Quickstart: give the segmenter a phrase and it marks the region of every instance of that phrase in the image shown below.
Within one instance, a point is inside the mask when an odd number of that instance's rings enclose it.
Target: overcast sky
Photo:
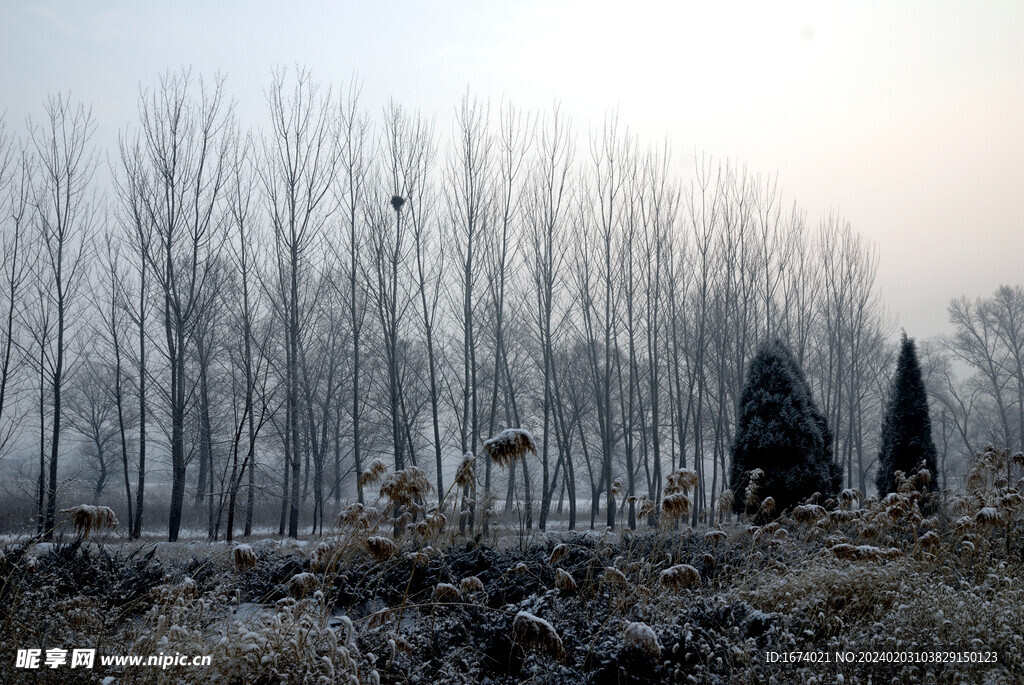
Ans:
[[[1024,284],[1024,11],[1022,2],[716,2],[686,3],[529,1],[519,2],[61,2],[0,0],[0,103],[9,127],[19,131],[27,115],[39,116],[46,94],[64,90],[95,107],[98,146],[113,152],[118,129],[135,120],[139,85],[152,85],[162,70],[188,65],[204,75],[222,70],[244,124],[262,125],[265,89],[273,65],[302,63],[321,81],[341,85],[356,76],[363,82],[364,103],[378,112],[388,97],[437,116],[438,126],[448,131],[452,110],[467,87],[496,104],[503,98],[525,108],[548,109],[557,97],[583,134],[612,109],[645,142],[672,141],[681,177],[689,179],[693,150],[742,162],[753,172],[776,173],[789,202],[796,199],[815,222],[833,207],[879,246],[882,296],[911,336],[926,337],[947,331],[945,308],[952,297],[989,295],[999,283]]]

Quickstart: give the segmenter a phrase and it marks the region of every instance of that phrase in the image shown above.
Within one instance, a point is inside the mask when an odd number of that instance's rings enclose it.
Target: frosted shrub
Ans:
[[[562,658],[565,654],[563,643],[557,632],[549,622],[526,611],[519,611],[513,622],[513,641],[525,651],[551,655],[557,658]]]
[[[438,583],[433,590],[433,599],[438,602],[453,601],[458,599],[460,590],[453,585],[448,583]]]

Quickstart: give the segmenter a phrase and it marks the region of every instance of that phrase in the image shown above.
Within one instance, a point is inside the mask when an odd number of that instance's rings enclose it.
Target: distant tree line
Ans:
[[[0,314],[0,441],[35,497],[40,535],[50,532],[70,462],[86,464],[97,500],[116,485],[133,537],[148,523],[145,483],[155,470],[170,473],[168,538],[177,539],[186,507],[203,513],[210,537],[252,533],[255,502],[276,502],[281,534],[323,529],[342,500],[368,498],[359,478],[375,458],[429,472],[437,493],[447,492],[456,465],[504,427],[524,427],[535,435],[539,452],[503,471],[477,458],[474,484],[463,484],[464,528],[486,527],[489,512],[521,507],[527,526],[546,527],[553,510],[568,512],[569,525],[636,525],[636,497],[660,500],[667,471],[686,467],[698,473],[691,521],[706,517],[727,490],[744,374],[759,344],[782,340],[832,437],[830,466],[845,485],[866,492],[874,477],[897,343],[876,285],[878,251],[835,212],[811,223],[802,209],[785,201],[776,179],[700,155],[686,175],[668,147],[645,146],[612,116],[582,137],[559,107],[543,115],[463,97],[451,131],[439,135],[431,119],[391,101],[373,118],[361,103],[358,84],[334,91],[298,68],[273,72],[262,122],[240,122],[221,79],[203,80],[187,70],[167,73],[139,92],[138,120],[120,132],[118,149],[101,156],[92,143],[94,122],[89,108],[54,95],[22,134],[0,133],[3,261]],[[991,299],[950,305],[956,335],[924,350],[923,361],[941,470],[986,439],[1018,448],[1024,431],[1024,291],[1003,288]],[[975,374],[961,382],[952,368],[960,359]]]

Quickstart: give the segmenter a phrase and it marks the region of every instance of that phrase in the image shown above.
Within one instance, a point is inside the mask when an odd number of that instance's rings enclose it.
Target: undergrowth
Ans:
[[[333,531],[322,539],[292,543],[269,540],[231,547],[206,546],[209,555],[168,556],[166,546],[105,546],[82,537],[47,547],[29,542],[5,548],[0,565],[0,675],[25,676],[13,667],[17,648],[94,647],[102,654],[210,654],[211,667],[37,670],[38,682],[83,682],[112,674],[121,682],[521,682],[873,683],[890,682],[1020,682],[1024,677],[1024,581],[1022,575],[1024,484],[1014,481],[1024,458],[991,447],[976,457],[960,494],[929,495],[926,471],[899,478],[899,491],[878,499],[847,489],[834,501],[809,501],[780,516],[764,501],[752,520],[693,530],[685,526],[693,480],[685,471],[672,473],[662,506],[639,497],[638,531],[516,535],[490,520],[489,536],[458,536],[458,524],[468,507],[446,493],[435,508],[426,506],[429,484],[414,471],[374,474],[383,493],[374,506],[352,505],[342,512]],[[995,663],[835,663],[837,653],[996,652]],[[831,663],[770,661],[768,652],[825,654]]]

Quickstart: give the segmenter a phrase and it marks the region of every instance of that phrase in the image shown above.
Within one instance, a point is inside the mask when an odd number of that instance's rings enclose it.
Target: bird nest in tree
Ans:
[[[492,461],[503,467],[509,467],[512,463],[524,459],[526,454],[530,452],[537,456],[537,446],[532,434],[527,430],[516,428],[504,430],[496,436],[484,442],[482,452],[489,456]]]
[[[84,537],[88,536],[92,530],[100,530],[105,529],[116,530],[118,526],[118,520],[110,507],[81,504],[69,509],[61,510],[60,513],[68,515],[76,532]]]

